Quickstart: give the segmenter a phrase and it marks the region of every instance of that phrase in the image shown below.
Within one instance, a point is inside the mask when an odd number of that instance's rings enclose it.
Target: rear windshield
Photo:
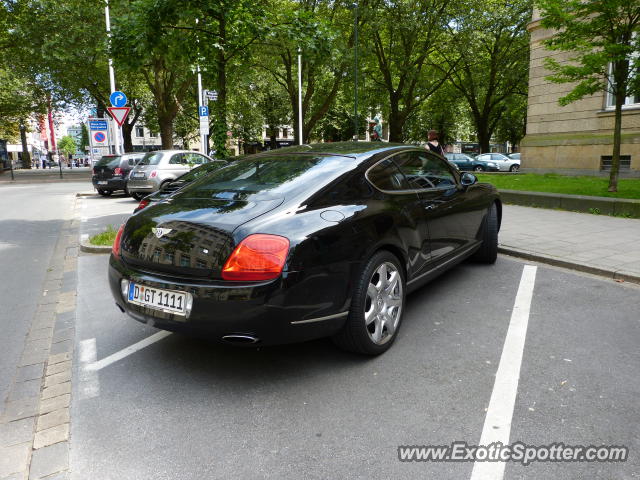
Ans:
[[[275,156],[250,158],[239,160],[196,181],[183,190],[185,196],[192,198],[213,198],[235,200],[243,199],[252,194],[263,193],[271,196],[278,197],[298,187],[309,189],[334,177],[336,173],[345,170],[346,165],[350,164],[349,159],[344,157],[309,155],[297,155]]]
[[[119,156],[110,156],[106,157],[106,156],[100,159],[96,164],[96,166],[107,166],[111,168],[114,168],[119,166],[121,157]]]
[[[183,182],[188,183],[193,181],[201,177],[228,164],[224,161],[214,161],[202,165],[195,168],[181,176],[176,179],[176,182]]]
[[[156,152],[149,152],[151,153],[147,153],[137,165],[157,165],[160,161],[162,157],[162,153]]]

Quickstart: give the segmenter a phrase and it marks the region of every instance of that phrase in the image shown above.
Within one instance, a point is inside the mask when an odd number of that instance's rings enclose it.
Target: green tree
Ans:
[[[193,34],[183,29],[190,26],[183,17],[180,4],[172,0],[132,0],[128,6],[126,13],[118,17],[114,22],[111,50],[120,67],[121,75],[141,74],[153,97],[154,110],[163,148],[168,149],[173,148],[174,129],[173,124],[183,102],[187,100],[190,87],[195,84],[196,78],[194,68],[196,58],[195,39]]]
[[[527,97],[521,95],[517,95],[510,98],[506,103],[507,108],[501,116],[496,129],[496,139],[500,142],[509,142],[513,147],[518,145],[526,133],[527,105]]]
[[[87,0],[23,0],[18,2],[6,2],[13,19],[8,34],[11,65],[25,77],[37,79],[38,84],[50,95],[54,107],[72,104],[80,108],[96,105],[103,113],[109,105],[110,90],[107,59],[109,54],[105,26],[104,11]],[[129,72],[125,75],[116,75],[117,88],[126,92],[130,100],[132,111],[123,126],[124,147],[127,152],[132,150],[131,134],[143,108],[149,108],[148,91],[140,74]],[[111,1],[112,22],[116,23],[119,16],[127,7],[128,0]],[[119,73],[116,57],[116,73]]]
[[[61,138],[58,142],[58,150],[65,154],[68,159],[72,155],[77,151],[77,145],[75,140],[72,136],[66,135]]]
[[[86,152],[87,148],[90,144],[89,133],[86,124],[82,124],[81,127],[81,134],[80,149],[82,152]]]
[[[439,89],[449,76],[447,69],[436,68],[443,63],[438,52],[444,40],[445,27],[449,22],[450,0],[403,0],[392,2],[380,0],[372,4],[370,21],[363,33],[365,40],[364,44],[370,44],[375,60],[375,67],[369,70],[368,77],[387,97],[388,113],[385,111],[389,126],[389,142],[402,142],[405,138],[404,128],[407,120],[430,96]]]
[[[526,95],[528,74],[529,39],[526,27],[531,18],[531,0],[516,0],[506,3],[496,0],[474,0],[452,4],[454,19],[449,24],[449,35],[445,46],[441,51],[446,66],[452,70],[451,83],[467,102],[474,122],[481,151],[485,152],[489,151],[490,141],[502,116],[507,111],[509,99],[515,95]]]
[[[353,65],[353,14],[340,3],[326,0],[302,0],[298,2],[281,0],[275,4],[271,17],[271,24],[266,38],[260,46],[260,50],[254,60],[256,67],[268,73],[276,84],[282,88],[288,99],[293,120],[295,141],[299,142],[298,121],[298,104],[297,59],[299,48],[301,53],[303,82],[302,93],[303,136],[304,143],[310,141],[310,136],[317,124],[327,113],[334,103]],[[368,7],[370,0],[360,1],[362,11]],[[360,25],[364,25],[365,19],[361,16]]]
[[[565,105],[606,89],[615,98],[615,112],[612,162],[608,191],[617,192],[620,157],[622,118],[622,107],[628,94],[640,92],[638,87],[640,62],[636,61],[640,46],[640,3],[636,0],[591,0],[587,2],[579,0],[539,0],[543,27],[555,30],[554,35],[545,42],[546,48],[553,51],[570,52],[570,61],[562,63],[552,58],[546,59],[545,66],[554,73],[548,77],[553,83],[575,83],[571,92],[560,98],[559,103]]]
[[[22,162],[23,168],[31,168],[30,156],[27,143],[26,134],[28,127],[28,120],[34,113],[41,113],[45,111],[46,100],[43,92],[35,82],[17,74],[11,70],[0,67],[0,131],[4,131],[9,138],[15,138],[19,133],[22,146]]]

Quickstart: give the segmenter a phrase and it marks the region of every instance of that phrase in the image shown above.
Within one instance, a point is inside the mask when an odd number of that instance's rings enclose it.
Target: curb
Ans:
[[[76,195],[76,197],[87,197],[97,195],[95,192],[77,192]]]
[[[539,192],[498,189],[500,195],[504,203],[525,206],[553,209],[557,208],[563,210],[597,214],[628,216],[635,218],[640,218],[640,200],[632,199],[625,199],[609,197],[602,197]]]
[[[640,284],[640,276],[634,273],[630,273],[619,270],[608,269],[570,261],[549,255],[519,249],[512,247],[498,246],[498,252],[504,254],[523,259],[544,263],[550,265],[578,271],[595,275],[618,281],[623,281],[638,284]]]
[[[112,246],[105,246],[93,245],[84,241],[80,241],[80,249],[82,252],[96,254],[104,254],[111,253]]]

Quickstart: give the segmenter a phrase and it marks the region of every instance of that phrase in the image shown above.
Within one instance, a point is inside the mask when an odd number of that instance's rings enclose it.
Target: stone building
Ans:
[[[531,171],[583,174],[604,174],[609,171],[613,146],[614,106],[613,97],[605,91],[564,106],[558,105],[558,99],[572,90],[572,84],[555,84],[544,79],[550,72],[543,67],[544,58],[553,56],[559,61],[566,60],[571,56],[565,52],[549,51],[541,43],[553,33],[541,26],[539,12],[535,11],[532,20],[528,27],[530,34],[530,69],[527,122],[527,133],[521,144],[522,167]],[[629,97],[623,111],[620,176],[640,176],[640,97]]]

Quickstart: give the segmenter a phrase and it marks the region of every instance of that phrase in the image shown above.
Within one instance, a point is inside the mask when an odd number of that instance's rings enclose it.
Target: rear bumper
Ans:
[[[97,189],[112,190],[125,190],[127,187],[127,180],[122,178],[100,179],[93,175],[92,180],[93,187]]]
[[[110,288],[118,306],[132,318],[165,330],[188,333],[193,335],[221,340],[227,335],[247,335],[258,339],[257,345],[269,345],[299,342],[333,335],[341,329],[346,319],[350,300],[347,268],[344,273],[328,277],[324,275],[305,275],[301,272],[290,272],[273,281],[251,284],[236,284],[232,282],[208,282],[169,278],[155,274],[135,270],[112,256],[110,260],[109,275]],[[193,299],[192,310],[187,317],[176,315],[129,303],[121,294],[121,283],[123,279],[162,289],[191,292]]]
[[[154,192],[159,189],[160,182],[155,179],[134,179],[130,178],[128,181],[128,188],[130,192],[141,193],[149,194]]]

